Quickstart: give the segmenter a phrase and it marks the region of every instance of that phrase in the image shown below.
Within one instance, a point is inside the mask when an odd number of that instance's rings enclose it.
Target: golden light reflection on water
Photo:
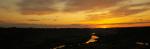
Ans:
[[[94,42],[96,42],[99,37],[94,34],[96,33],[92,33],[91,38],[86,42],[84,43],[88,44]]]

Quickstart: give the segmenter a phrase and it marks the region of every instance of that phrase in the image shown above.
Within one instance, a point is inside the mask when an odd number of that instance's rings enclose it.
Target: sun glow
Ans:
[[[110,27],[105,25],[103,26],[96,26],[96,28],[112,28]]]

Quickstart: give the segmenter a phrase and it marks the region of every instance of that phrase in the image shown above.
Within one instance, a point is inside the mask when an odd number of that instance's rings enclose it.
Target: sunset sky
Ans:
[[[0,0],[0,27],[36,27],[41,28],[45,27],[52,28],[98,28],[115,27],[133,27],[146,26],[150,26],[150,0]]]

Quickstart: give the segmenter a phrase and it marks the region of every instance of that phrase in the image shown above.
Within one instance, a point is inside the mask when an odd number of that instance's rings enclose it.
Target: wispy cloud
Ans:
[[[30,15],[34,14],[32,15],[37,14],[38,15],[45,14],[49,14],[54,12],[58,12],[60,9],[64,12],[76,12],[86,10],[97,8],[101,8],[100,9],[112,6],[120,2],[121,1],[123,0],[62,0],[64,1],[58,0],[24,0],[19,3],[20,8],[20,12],[23,14],[28,15],[32,14]],[[61,3],[63,4],[60,4]]]
[[[39,21],[41,20],[34,19],[30,19],[27,21]]]

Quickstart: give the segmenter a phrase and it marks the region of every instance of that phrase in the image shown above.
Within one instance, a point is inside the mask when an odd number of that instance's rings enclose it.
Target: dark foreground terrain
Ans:
[[[150,27],[134,27],[132,28],[109,28],[101,29],[99,28],[95,29],[81,28],[83,29],[77,28],[59,29],[54,29],[44,28],[46,29],[38,28],[0,28],[0,45],[1,45],[0,49],[150,49]],[[98,37],[99,37],[96,42],[88,43],[90,44],[85,44],[86,41],[90,39],[91,33],[95,32]]]

